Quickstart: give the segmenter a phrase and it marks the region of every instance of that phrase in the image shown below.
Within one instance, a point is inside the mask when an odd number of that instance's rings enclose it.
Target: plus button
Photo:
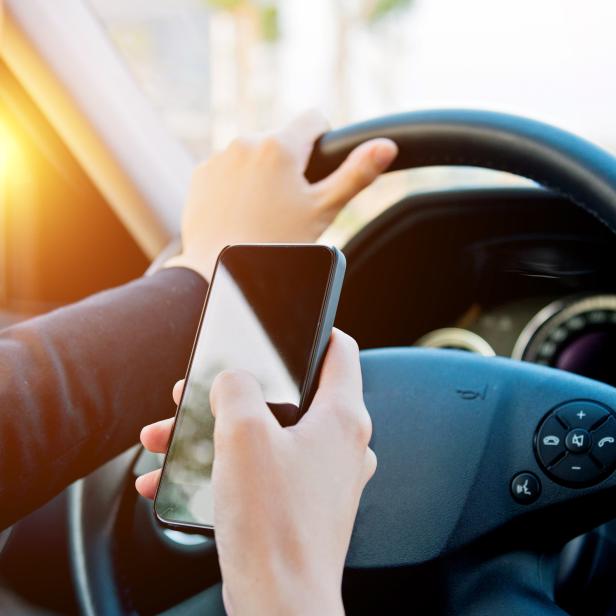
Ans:
[[[594,429],[607,419],[610,414],[608,411],[598,404],[590,401],[579,400],[566,403],[554,411],[562,425],[570,430],[580,428],[586,430],[590,430]]]

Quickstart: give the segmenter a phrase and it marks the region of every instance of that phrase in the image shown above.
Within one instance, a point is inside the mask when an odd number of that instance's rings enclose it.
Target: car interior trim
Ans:
[[[105,60],[97,65],[111,70],[113,87],[106,87],[99,69],[84,87],[88,71],[64,65],[71,56],[76,63],[86,57],[91,63],[96,40],[109,46],[97,24],[86,24],[94,19],[80,2],[64,6],[63,18],[71,6],[72,16],[65,22],[52,18],[57,8],[48,3],[31,0],[24,2],[7,2],[4,20],[2,59],[35,101],[45,103],[40,106],[50,122],[123,223],[147,255],[154,258],[179,231],[179,210],[189,178],[192,163],[186,152],[165,132],[149,107],[121,65],[113,70],[108,65],[119,61],[111,48],[97,51]],[[60,54],[54,45],[58,40],[65,45],[79,33],[87,37],[88,54],[79,48],[75,53]],[[57,62],[46,56],[55,54]],[[70,28],[69,33],[55,31]],[[57,32],[51,41],[50,32]]]

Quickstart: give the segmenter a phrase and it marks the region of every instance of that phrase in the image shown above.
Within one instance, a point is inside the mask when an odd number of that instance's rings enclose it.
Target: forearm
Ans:
[[[0,529],[6,526],[48,500],[70,483],[137,442],[139,432],[144,423],[172,415],[173,407],[169,393],[175,381],[183,376],[203,303],[206,282],[194,272],[181,269],[169,269],[92,297],[44,316],[5,330],[0,335],[0,496],[3,504],[0,510]]]

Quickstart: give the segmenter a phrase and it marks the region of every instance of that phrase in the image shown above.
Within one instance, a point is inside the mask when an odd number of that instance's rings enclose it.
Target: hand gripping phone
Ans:
[[[213,495],[211,478],[214,450],[213,438],[214,424],[208,397],[215,376],[225,369],[243,369],[253,374],[261,384],[266,401],[271,405],[297,405],[300,415],[308,408],[315,391],[321,363],[331,334],[345,271],[345,258],[337,248],[316,244],[229,245],[219,255],[208,293],[190,360],[185,384],[154,504],[155,516],[162,526],[189,532],[207,532],[213,530]]]

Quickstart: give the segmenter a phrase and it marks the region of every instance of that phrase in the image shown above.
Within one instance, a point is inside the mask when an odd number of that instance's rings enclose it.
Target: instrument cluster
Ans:
[[[429,332],[417,341],[418,346],[459,349],[487,355],[508,355],[515,359],[532,362],[565,370],[616,386],[616,362],[613,357],[616,346],[616,294],[592,294],[562,298],[550,301],[533,313],[531,304],[513,304],[500,310],[494,314],[485,314],[462,327],[445,328]]]

